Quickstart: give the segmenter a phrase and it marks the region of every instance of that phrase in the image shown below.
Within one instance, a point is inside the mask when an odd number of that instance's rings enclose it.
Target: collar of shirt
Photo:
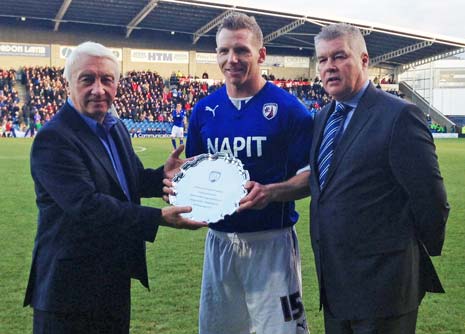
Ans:
[[[99,137],[103,137],[101,131],[104,130],[104,133],[108,134],[111,128],[117,123],[117,119],[112,115],[109,112],[105,114],[105,117],[103,122],[101,126],[97,121],[90,117],[85,115],[82,113],[78,111],[78,112],[81,117],[94,133],[98,135]],[[67,99],[68,104],[76,110],[77,110],[72,102],[70,98]],[[104,139],[106,140],[105,136]]]
[[[367,80],[364,85],[360,90],[354,97],[349,100],[345,101],[336,101],[336,103],[343,103],[351,107],[352,108],[348,113],[346,117],[344,122],[342,131],[344,132],[346,129],[353,115],[355,110],[357,107],[360,100],[367,88],[369,84],[369,81]]]
[[[228,95],[229,98],[235,107],[239,110],[241,110],[249,101],[249,100],[253,98],[253,96],[246,97],[242,98],[233,98]]]
[[[366,90],[369,84],[369,83],[368,79],[363,86],[357,94],[349,100],[345,101],[336,101],[336,103],[343,103],[352,107],[352,110],[355,110],[362,96]]]

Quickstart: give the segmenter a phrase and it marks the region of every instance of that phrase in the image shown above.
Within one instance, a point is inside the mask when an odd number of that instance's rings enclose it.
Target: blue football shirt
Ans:
[[[189,157],[204,153],[226,152],[240,159],[249,172],[251,180],[264,184],[282,182],[295,175],[297,171],[308,166],[313,124],[311,115],[302,103],[294,96],[271,83],[267,82],[264,87],[239,110],[235,107],[227,95],[225,86],[199,101],[194,108],[190,119],[186,149],[186,156]],[[261,210],[248,210],[240,213],[236,213],[215,224],[210,224],[210,228],[226,232],[250,232],[283,228],[297,223],[298,216],[293,202],[273,202]]]
[[[172,113],[173,121],[173,125],[180,127],[182,127],[184,126],[184,122],[183,122],[185,115],[185,111],[183,110],[182,109],[179,113],[175,110],[173,110]]]

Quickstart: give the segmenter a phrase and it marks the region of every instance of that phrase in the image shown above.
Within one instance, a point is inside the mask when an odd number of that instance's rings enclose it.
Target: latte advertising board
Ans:
[[[173,51],[161,50],[131,50],[131,61],[134,62],[157,63],[166,63],[189,64],[189,56],[188,52]]]
[[[12,43],[0,43],[0,56],[15,56],[38,57],[50,57],[50,49],[51,49],[49,45],[30,44]]]

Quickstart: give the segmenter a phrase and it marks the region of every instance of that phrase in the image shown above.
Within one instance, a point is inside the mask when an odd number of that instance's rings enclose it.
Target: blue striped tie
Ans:
[[[339,102],[336,106],[335,110],[329,117],[325,127],[318,157],[318,165],[319,177],[320,189],[322,189],[324,185],[329,168],[334,154],[335,146],[335,139],[339,132],[346,114],[350,111],[351,107],[343,104]]]

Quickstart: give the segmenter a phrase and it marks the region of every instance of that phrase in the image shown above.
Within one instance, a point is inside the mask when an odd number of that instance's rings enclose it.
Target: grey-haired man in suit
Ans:
[[[145,169],[133,149],[130,137],[123,123],[109,111],[116,94],[119,77],[119,64],[112,52],[100,44],[87,42],[78,46],[66,61],[64,76],[69,85],[68,101],[51,121],[38,132],[31,150],[31,171],[35,186],[37,206],[39,210],[37,234],[34,247],[31,271],[24,304],[34,307],[33,334],[129,334],[130,306],[130,280],[135,277],[148,289],[148,280],[145,253],[145,241],[154,241],[159,226],[194,229],[207,225],[186,219],[179,214],[190,211],[190,207],[168,207],[160,209],[140,205],[141,197],[162,197],[163,177],[171,178],[183,161],[179,158],[182,147],[172,153],[165,165],[157,169]]]
[[[310,161],[312,172],[310,178],[311,198],[311,236],[320,288],[321,304],[324,309],[326,333],[331,334],[410,334],[415,332],[418,307],[426,292],[444,292],[429,256],[441,255],[449,209],[432,138],[421,110],[414,105],[375,88],[368,80],[369,58],[365,42],[358,28],[345,24],[335,24],[323,28],[315,38],[316,53],[320,75],[325,89],[335,100],[316,115]]]

